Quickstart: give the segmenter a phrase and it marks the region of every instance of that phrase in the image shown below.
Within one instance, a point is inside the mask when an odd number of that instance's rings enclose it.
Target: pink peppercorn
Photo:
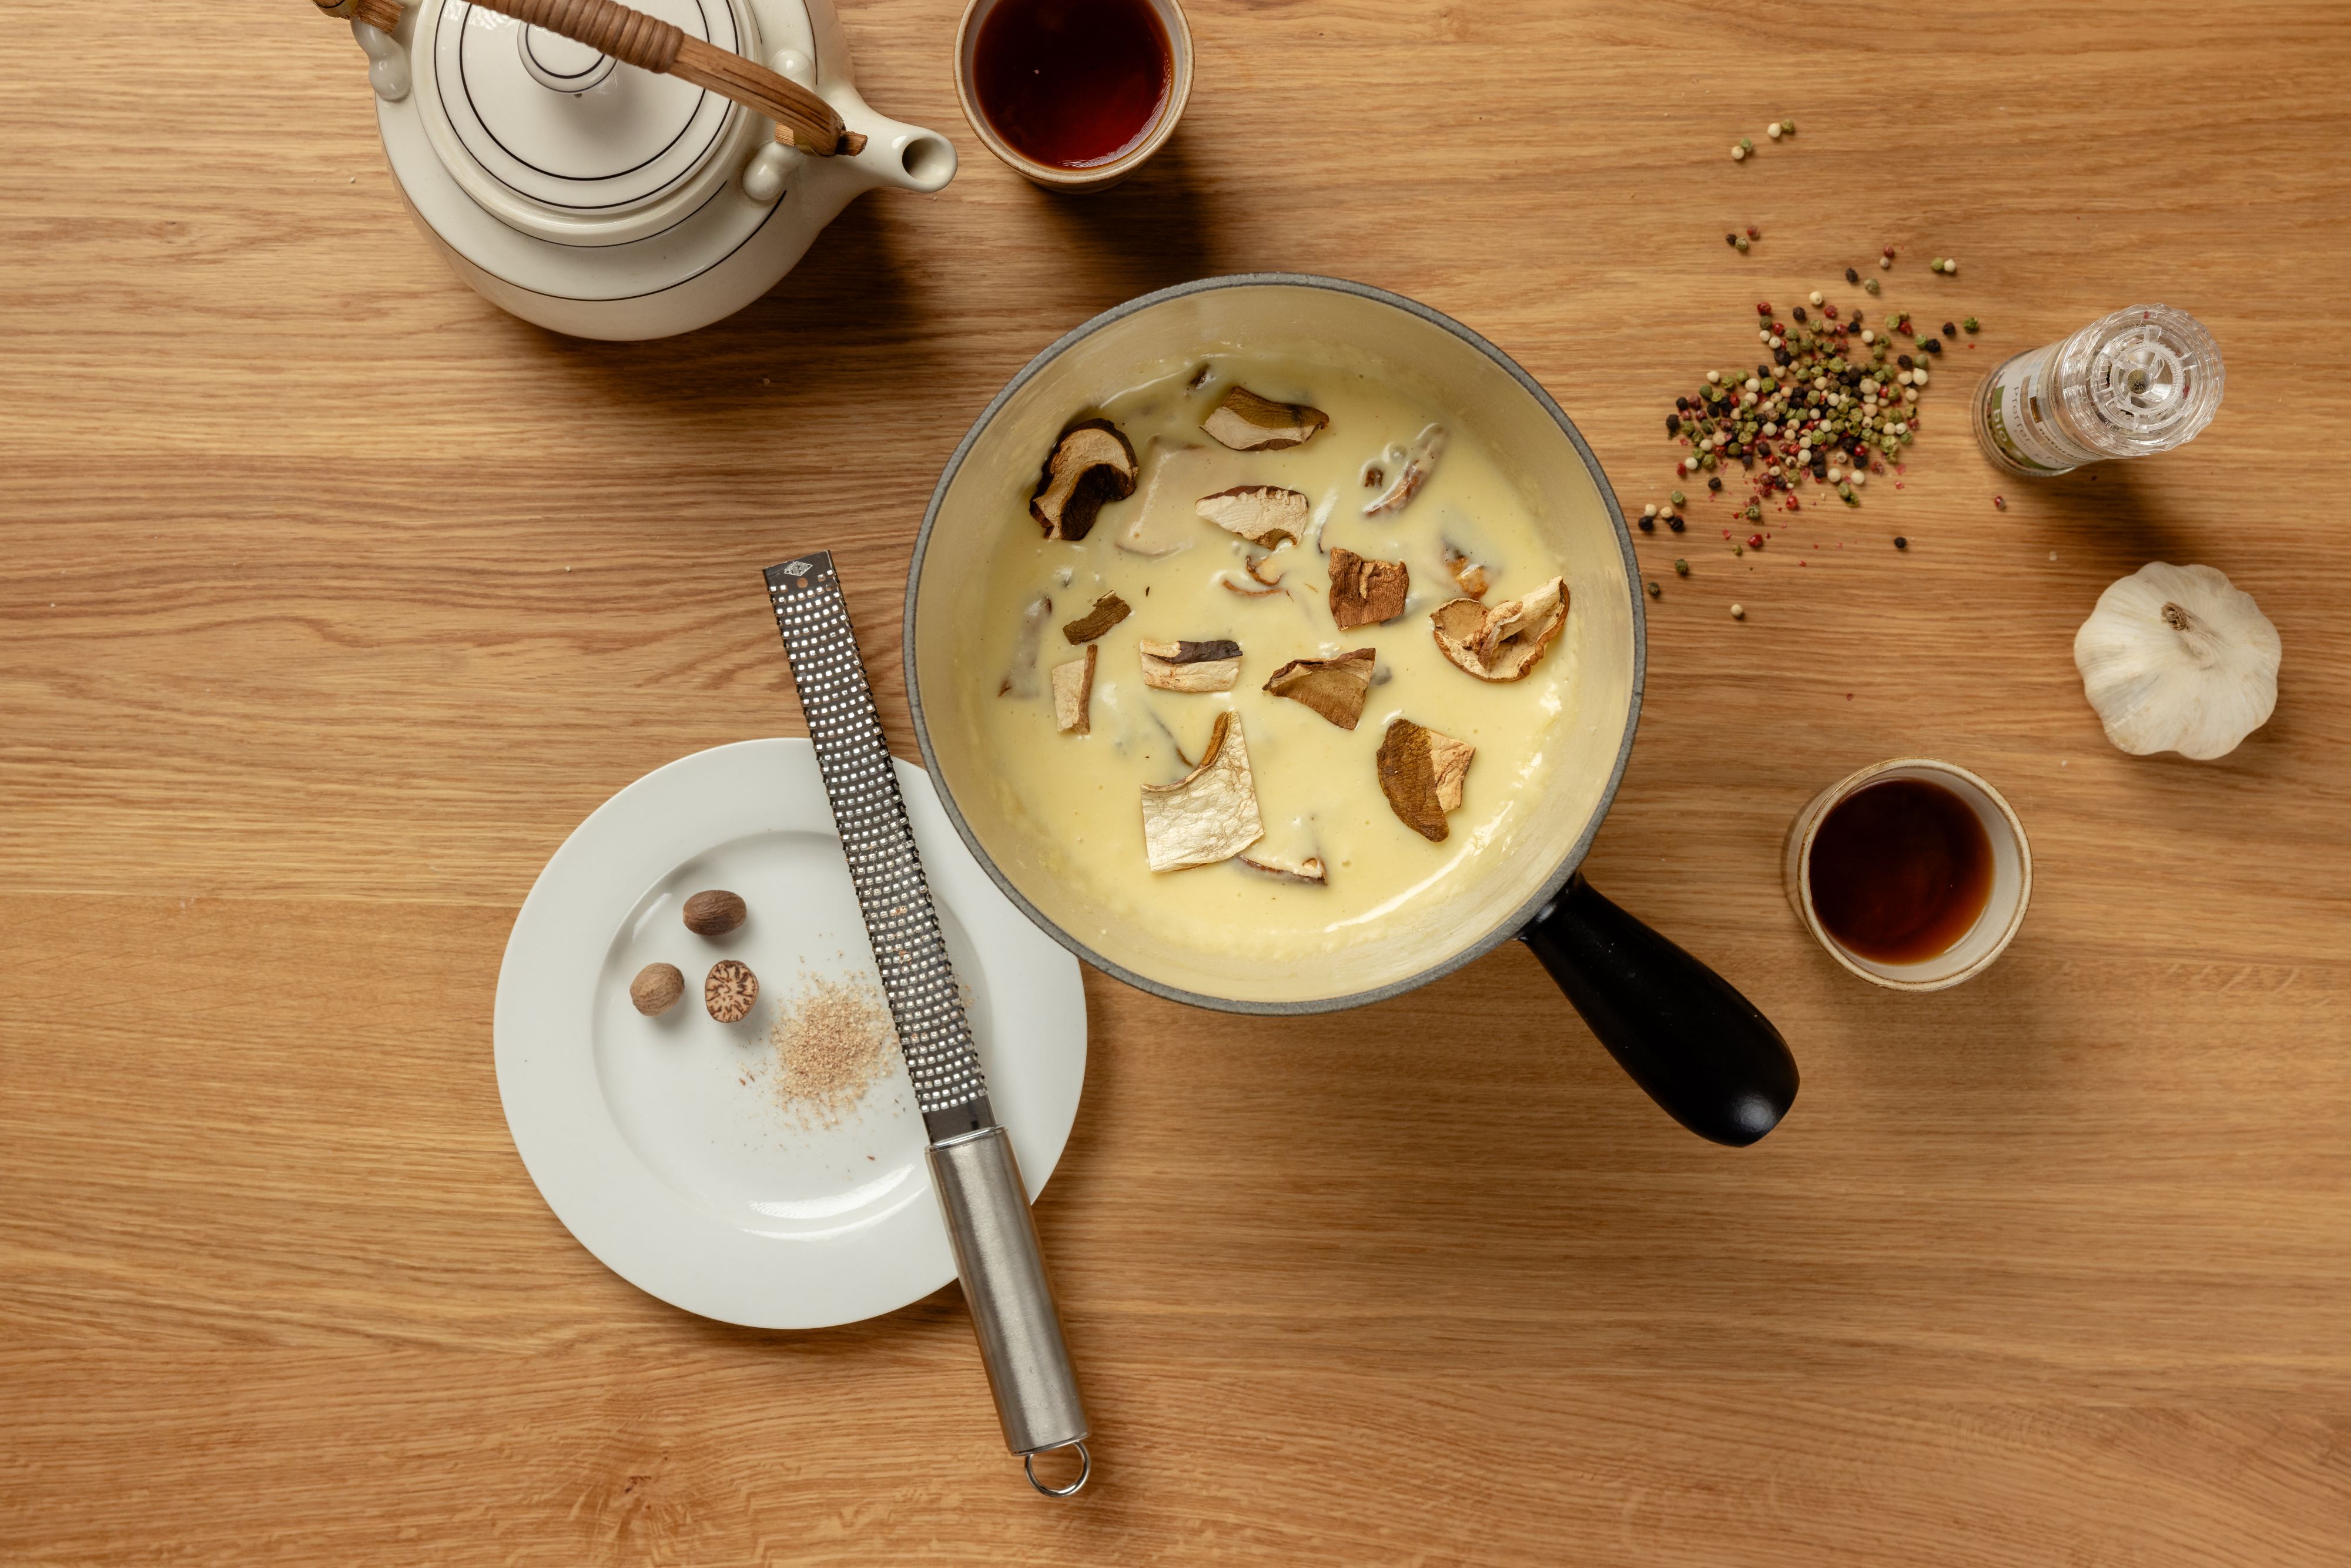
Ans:
[[[1835,306],[1823,306],[1823,310],[1824,315],[1831,319],[1835,319],[1838,314]]]
[[[1746,542],[1749,549],[1761,550],[1764,544],[1763,535],[1757,533],[1750,535]]]
[[[1767,302],[1759,302],[1756,307],[1759,316],[1769,317],[1772,312],[1772,307]]]

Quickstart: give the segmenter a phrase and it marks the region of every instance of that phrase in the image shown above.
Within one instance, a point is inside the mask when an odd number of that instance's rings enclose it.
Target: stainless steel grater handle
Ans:
[[[766,581],[900,1044],[928,1134],[930,1166],[1008,1448],[1022,1458],[1032,1486],[1051,1496],[1069,1496],[1084,1485],[1091,1470],[1087,1423],[1010,1141],[996,1119],[830,552],[816,552],[768,570]],[[1081,1473],[1065,1488],[1050,1487],[1034,1473],[1036,1453],[1076,1448]]]
[[[1031,1483],[1052,1495],[1066,1495],[1084,1485],[1091,1462],[1083,1443],[1090,1430],[1008,1134],[1000,1126],[930,1146],[928,1156],[1008,1448],[1028,1460],[1040,1452],[1076,1448],[1084,1468],[1067,1489],[1049,1488],[1029,1468]]]

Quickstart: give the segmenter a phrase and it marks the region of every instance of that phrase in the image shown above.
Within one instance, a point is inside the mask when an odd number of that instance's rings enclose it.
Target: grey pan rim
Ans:
[[[1604,470],[1572,420],[1534,378],[1496,345],[1454,319],[1415,300],[1370,285],[1321,275],[1268,272],[1221,275],[1159,289],[1105,310],[1064,335],[1031,360],[984,408],[947,462],[925,511],[910,564],[903,631],[903,657],[916,740],[946,814],[979,864],[1017,907],[1081,961],[1150,994],[1206,1009],[1263,1016],[1301,1016],[1344,1010],[1389,999],[1421,988],[1474,961],[1517,936],[1565,887],[1586,856],[1619,789],[1636,735],[1646,678],[1646,620],[1637,562],[1625,522]],[[1168,985],[1102,956],[1039,910],[1005,874],[967,821],[941,769],[926,718],[915,656],[923,563],[948,490],[974,446],[1013,396],[1069,349],[1111,324],[1169,300],[1222,289],[1268,287],[1301,287],[1347,294],[1390,307],[1439,328],[1480,351],[1511,377],[1544,410],[1578,453],[1607,510],[1625,567],[1634,632],[1632,689],[1623,736],[1603,792],[1573,845],[1538,891],[1492,929],[1410,976],[1363,991],[1301,1001],[1263,1001],[1223,997]]]

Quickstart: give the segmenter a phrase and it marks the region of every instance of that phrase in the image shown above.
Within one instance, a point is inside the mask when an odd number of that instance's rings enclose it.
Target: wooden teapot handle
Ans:
[[[611,0],[473,0],[475,4],[579,42],[617,60],[658,74],[669,74],[726,98],[777,122],[780,138],[820,156],[861,153],[867,138],[850,131],[831,106],[812,91],[749,59],[688,35],[676,26]],[[388,31],[400,21],[402,0],[313,0],[324,13],[364,21]]]

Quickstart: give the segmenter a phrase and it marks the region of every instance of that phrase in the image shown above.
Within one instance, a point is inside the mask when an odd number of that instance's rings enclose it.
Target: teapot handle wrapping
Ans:
[[[587,46],[622,63],[659,74],[669,74],[734,101],[777,122],[779,137],[818,156],[855,155],[864,149],[866,137],[848,130],[839,113],[820,96],[764,66],[684,33],[678,26],[611,0],[475,0],[475,4]],[[401,18],[401,0],[313,0],[328,15],[356,18],[389,31]]]

